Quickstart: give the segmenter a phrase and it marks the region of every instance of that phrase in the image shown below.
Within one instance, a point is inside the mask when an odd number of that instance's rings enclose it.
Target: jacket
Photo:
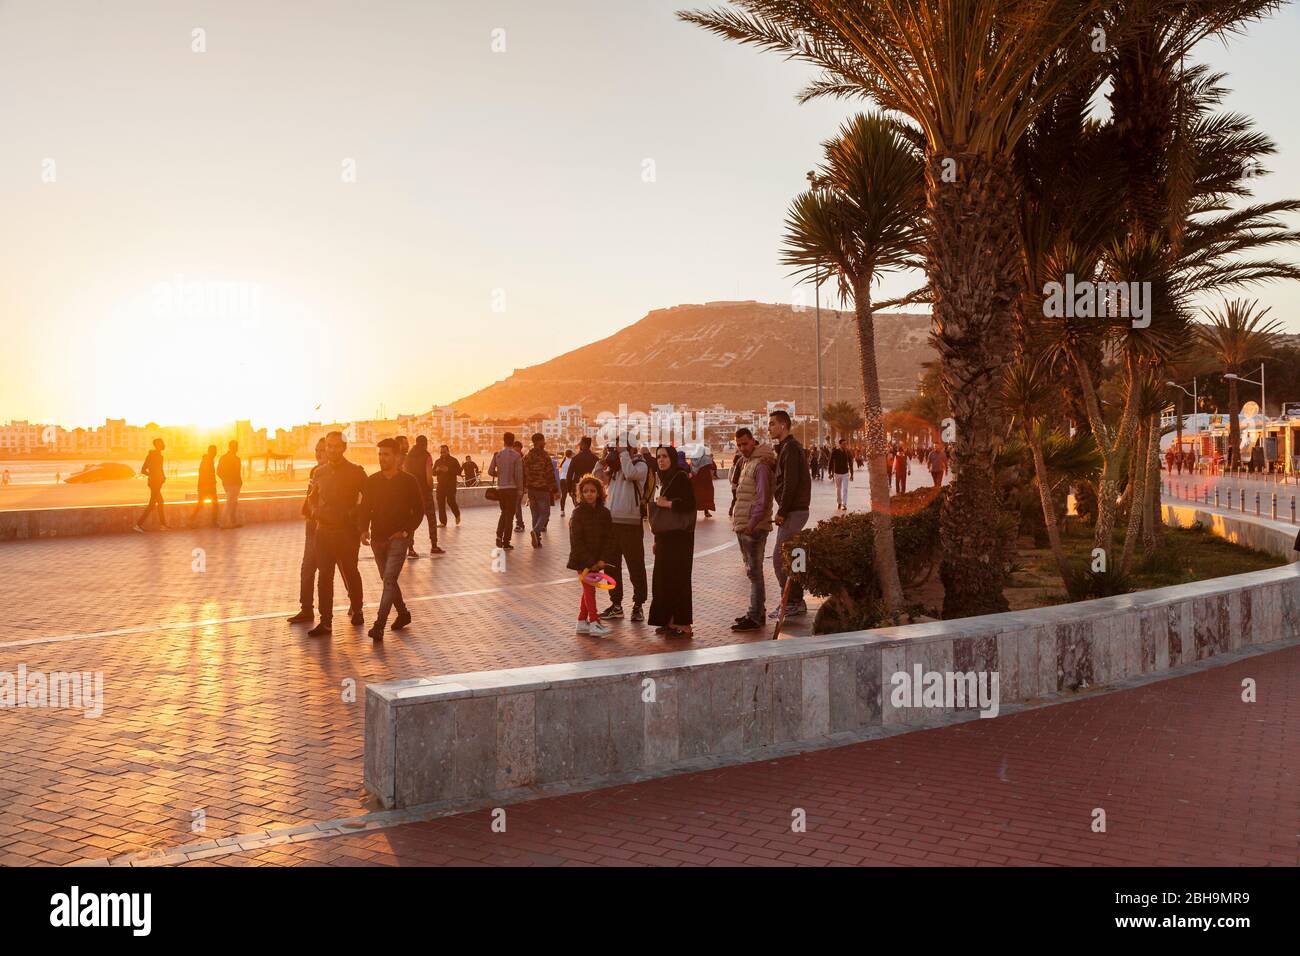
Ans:
[[[773,487],[772,472],[776,457],[771,445],[757,445],[749,458],[742,457],[739,462],[740,472],[736,487],[736,496],[732,513],[733,530],[743,535],[752,522],[754,532],[770,531],[772,524]]]
[[[792,435],[788,435],[776,445],[776,463],[774,475],[774,498],[776,505],[776,515],[784,519],[792,512],[810,510],[811,478],[804,450],[798,441]]]
[[[497,477],[497,487],[505,489],[523,489],[523,478],[522,457],[514,448],[502,448],[495,453],[490,464],[488,471],[489,477]]]
[[[612,523],[610,511],[603,505],[590,505],[581,501],[573,511],[568,521],[570,536],[570,554],[566,567],[576,571],[583,571],[591,567],[598,561],[606,560],[610,553],[612,542]]]
[[[544,448],[534,447],[523,457],[523,485],[529,491],[559,493],[559,488],[554,463],[549,454]]]
[[[356,533],[358,529],[358,509],[366,477],[364,468],[345,459],[336,464],[327,462],[316,469],[311,505],[311,514],[321,529]]]
[[[227,451],[219,461],[217,467],[217,473],[221,480],[224,487],[231,488],[238,488],[242,486],[242,465],[236,453]]]
[[[632,456],[625,447],[620,450],[619,471],[611,473],[602,462],[597,468],[596,474],[608,487],[608,507],[614,523],[626,525],[640,525],[642,520],[642,495],[649,470],[647,463],[639,456]]]
[[[204,455],[200,462],[197,485],[198,494],[210,493],[215,495],[217,488],[217,483],[215,467],[215,454],[213,455]]]

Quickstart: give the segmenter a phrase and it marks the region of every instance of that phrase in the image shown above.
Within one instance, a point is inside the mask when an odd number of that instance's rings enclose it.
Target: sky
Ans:
[[[219,0],[0,0],[0,417],[77,426],[122,416],[135,423],[216,424],[240,418],[267,427],[424,411],[633,323],[654,308],[724,299],[792,300],[794,284],[779,254],[785,211],[843,118],[868,103],[794,101],[808,69],[714,37],[673,17],[690,0],[477,0],[472,5],[441,0]],[[1200,58],[1229,73],[1230,107],[1250,114],[1280,145],[1257,195],[1277,199],[1300,189],[1300,125],[1292,102],[1300,73],[1300,13],[1293,5],[1227,47],[1207,45]],[[1264,286],[1252,291],[1290,331],[1300,331],[1300,287]],[[917,277],[894,276],[877,289],[881,299],[914,289]]]

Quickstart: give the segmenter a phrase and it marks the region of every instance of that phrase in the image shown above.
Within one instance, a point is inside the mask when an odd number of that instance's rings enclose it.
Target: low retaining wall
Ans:
[[[586,789],[645,776],[867,738],[892,729],[933,724],[977,708],[956,700],[934,707],[895,705],[892,675],[963,672],[997,676],[997,701],[1005,706],[1164,671],[1238,648],[1283,640],[1300,632],[1300,579],[1293,565],[1247,574],[1068,605],[944,622],[637,657],[413,679],[367,686],[364,786],[388,808],[433,804],[452,809],[491,800],[514,800],[558,790]],[[1170,524],[1200,520],[1219,534],[1294,559],[1286,529],[1204,509],[1171,505],[1165,509]]]

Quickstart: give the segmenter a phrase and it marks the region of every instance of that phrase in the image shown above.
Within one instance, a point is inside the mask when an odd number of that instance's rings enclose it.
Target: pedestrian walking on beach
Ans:
[[[608,509],[611,516],[610,545],[607,552],[607,570],[617,583],[610,593],[611,605],[600,615],[603,620],[623,619],[624,563],[632,583],[632,603],[631,620],[638,623],[644,620],[643,605],[648,595],[647,578],[644,550],[644,531],[642,511],[642,498],[649,472],[649,464],[634,452],[630,444],[608,448],[603,462],[597,468],[596,477],[608,487]]]
[[[542,545],[542,536],[548,528],[551,506],[559,499],[560,489],[556,466],[545,446],[545,436],[541,433],[536,433],[531,436],[532,447],[523,460],[524,485],[528,498],[532,524],[530,535],[532,546],[536,549]]]
[[[314,622],[314,602],[316,583],[317,557],[316,552],[316,523],[312,513],[312,501],[317,472],[326,461],[325,440],[322,436],[315,446],[316,465],[309,472],[308,490],[301,511],[304,521],[304,547],[300,565],[300,612],[287,619],[290,624]]]
[[[433,466],[438,520],[441,527],[446,527],[448,508],[452,513],[458,526],[461,521],[461,515],[456,496],[458,476],[462,473],[462,465],[450,454],[449,447],[445,444],[440,447],[440,454]],[[472,463],[467,455],[467,463]]]
[[[440,555],[445,553],[438,543],[438,519],[435,505],[433,484],[434,478],[434,461],[428,449],[428,436],[421,435],[416,438],[415,444],[407,453],[402,463],[402,470],[414,479],[419,489],[428,527],[432,555]],[[419,557],[413,546],[414,533],[408,541],[408,557]]]
[[[361,544],[369,545],[383,582],[383,587],[375,620],[367,634],[375,641],[382,640],[390,611],[395,608],[398,613],[391,628],[397,632],[411,623],[411,615],[401,592],[399,577],[407,556],[408,545],[419,526],[431,510],[415,476],[405,469],[399,443],[388,437],[377,445],[380,469],[365,480],[358,516]]]
[[[777,582],[779,595],[786,594],[785,617],[805,614],[807,610],[802,588],[797,579],[790,580],[785,564],[784,549],[786,542],[805,527],[809,518],[811,491],[810,473],[804,450],[791,431],[792,423],[788,412],[778,408],[769,417],[769,437],[773,441],[776,460],[773,477],[775,513],[772,520],[777,529],[771,558]],[[781,617],[782,609],[779,604],[770,616],[774,619]],[[789,579],[789,590],[785,590]]]
[[[654,565],[649,623],[656,625],[656,633],[671,637],[693,637],[692,585],[691,581],[696,517],[696,504],[689,476],[679,467],[676,451],[672,446],[660,446],[655,450],[659,493],[650,512],[651,529],[654,535]]]
[[[570,553],[566,567],[579,572],[584,579],[587,572],[604,570],[611,543],[611,513],[605,505],[605,488],[598,479],[589,475],[579,481],[577,487],[578,501],[568,523],[570,542]],[[583,635],[605,636],[611,632],[599,619],[594,586],[583,579],[581,583],[582,591],[576,633]]]
[[[217,473],[221,480],[226,499],[224,527],[233,528],[242,526],[238,519],[238,502],[243,480],[242,473],[242,463],[238,455],[238,442],[232,439],[228,445],[228,450],[218,462]]]
[[[836,447],[831,453],[829,464],[835,487],[836,493],[837,510],[848,510],[848,484],[852,480],[853,470],[853,461],[847,450],[846,439],[840,438]]]
[[[773,482],[772,473],[776,458],[771,446],[758,443],[750,429],[742,427],[735,432],[735,439],[740,455],[735,504],[732,510],[732,524],[750,586],[749,606],[746,612],[735,619],[732,630],[738,632],[757,630],[764,627],[766,614],[765,581],[763,566],[767,539],[772,527]]]
[[[140,469],[141,474],[146,476],[150,493],[149,500],[145,510],[134,525],[134,531],[145,532],[143,524],[153,510],[157,510],[160,530],[169,530],[165,520],[164,503],[160,488],[166,480],[162,450],[166,447],[162,439],[153,439],[153,450],[148,453]]]
[[[210,501],[212,508],[212,527],[219,526],[219,504],[217,490],[216,457],[218,449],[216,445],[209,445],[206,454],[200,459],[196,495],[197,501],[191,514],[189,523],[191,527],[195,526],[205,503]]]
[[[512,550],[511,536],[518,500],[523,484],[522,458],[515,447],[515,437],[510,431],[503,434],[503,447],[494,454],[488,469],[488,476],[496,478],[497,484],[495,489],[500,512],[496,533],[496,546],[505,550]]]
[[[315,470],[310,510],[316,524],[319,624],[307,633],[313,637],[331,635],[335,568],[342,575],[349,599],[349,615],[352,625],[363,625],[363,585],[358,566],[360,535],[358,513],[367,475],[362,467],[346,459],[347,444],[340,431],[330,431],[325,438],[326,462]]]

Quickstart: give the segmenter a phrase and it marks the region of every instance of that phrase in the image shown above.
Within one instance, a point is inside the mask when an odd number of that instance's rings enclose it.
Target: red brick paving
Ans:
[[[1011,715],[796,756],[506,807],[506,833],[493,833],[490,810],[204,860],[219,865],[720,866],[1112,865],[1117,866],[1300,865],[1300,648],[1290,648],[1147,686]],[[1241,702],[1241,681],[1249,676],[1258,682],[1258,703]],[[791,832],[792,810],[806,811],[807,832]],[[1106,833],[1091,832],[1094,807],[1106,811]]]

